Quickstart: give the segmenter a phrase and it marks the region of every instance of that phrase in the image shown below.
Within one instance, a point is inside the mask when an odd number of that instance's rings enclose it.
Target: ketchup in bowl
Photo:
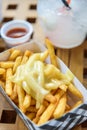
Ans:
[[[14,28],[12,29],[8,31],[7,30],[6,36],[10,37],[11,38],[18,38],[26,35],[27,34],[27,30],[24,28]]]
[[[33,28],[32,24],[24,20],[13,20],[11,21],[10,21],[6,23],[2,26],[0,32],[1,30],[1,36],[5,42],[7,47],[9,48],[12,47],[16,46],[20,44],[23,44],[29,41],[31,37],[31,35],[33,32]]]

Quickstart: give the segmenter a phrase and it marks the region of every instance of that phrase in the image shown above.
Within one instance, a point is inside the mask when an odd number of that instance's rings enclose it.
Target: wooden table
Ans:
[[[1,25],[4,23],[14,19],[21,19],[26,20],[32,23],[32,24],[34,28],[34,32],[31,38],[32,39],[36,39],[40,42],[44,43],[44,35],[42,30],[38,22],[37,17],[37,13],[36,9],[37,5],[37,0],[3,0],[2,7],[2,21]],[[87,39],[83,44],[78,47],[71,49],[56,49],[56,53],[65,63],[70,69],[84,85],[86,88],[87,84],[87,49]],[[23,122],[19,117],[14,110],[2,96],[0,93],[0,130],[27,130],[27,129]],[[80,125],[75,127],[73,130],[87,130],[87,122],[84,123]],[[0,39],[0,52],[4,51],[6,48],[6,47],[2,39]]]

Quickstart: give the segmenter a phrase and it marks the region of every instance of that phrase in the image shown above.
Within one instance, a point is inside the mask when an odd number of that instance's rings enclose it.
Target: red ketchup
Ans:
[[[27,34],[27,30],[24,28],[14,28],[10,30],[6,33],[6,37],[7,36],[11,38],[18,38],[26,35]]]

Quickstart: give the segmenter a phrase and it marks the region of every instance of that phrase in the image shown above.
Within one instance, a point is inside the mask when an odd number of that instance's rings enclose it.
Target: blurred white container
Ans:
[[[9,22],[8,22],[1,27],[1,36],[4,40],[8,48],[16,46],[24,43],[29,41],[32,33],[33,33],[33,28],[32,24],[24,20],[13,20]],[[14,35],[16,33],[17,36],[9,37],[7,33],[12,33]],[[17,28],[19,32],[17,34]],[[25,30],[25,32],[22,31]],[[21,34],[24,33],[23,35]]]
[[[81,44],[84,40],[86,36],[87,32],[87,0],[71,0],[70,4],[71,9],[68,9],[61,0],[38,0],[38,8],[37,6],[38,16],[39,20],[42,26],[46,37],[47,37],[53,42],[54,46],[62,48],[70,48],[75,47]]]

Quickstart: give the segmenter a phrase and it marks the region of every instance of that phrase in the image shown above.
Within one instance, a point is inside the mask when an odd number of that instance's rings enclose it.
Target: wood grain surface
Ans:
[[[44,34],[39,24],[37,17],[37,0],[2,0],[2,17],[1,26],[5,23],[11,20],[16,19],[22,19],[31,22],[34,28],[34,32],[31,38],[31,39],[35,39],[43,44],[44,42]],[[71,49],[61,49],[57,48],[56,51],[57,56],[61,58],[64,62],[76,76],[84,85],[86,88],[87,84],[87,40],[85,40],[81,46]],[[27,129],[23,122],[15,112],[14,110],[3,97],[0,93],[0,130],[27,130]],[[87,130],[87,121],[81,124],[82,125],[77,126],[71,130]],[[1,52],[7,49],[3,40],[1,38],[0,40],[0,52]]]

